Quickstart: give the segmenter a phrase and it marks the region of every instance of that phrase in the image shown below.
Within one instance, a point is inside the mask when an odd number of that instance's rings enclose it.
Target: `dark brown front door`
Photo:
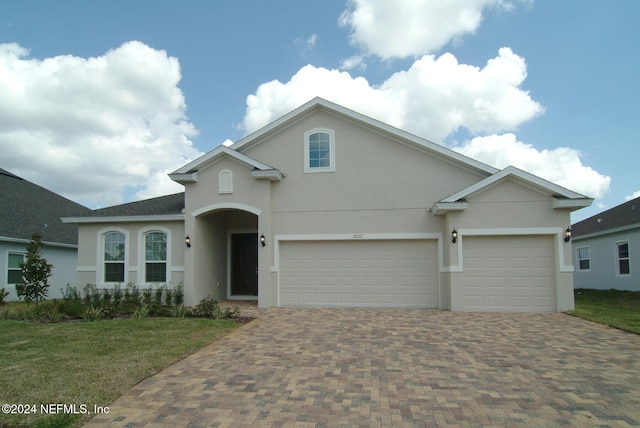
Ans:
[[[258,291],[257,269],[258,267],[258,238],[256,233],[233,233],[231,236],[231,296],[258,296]]]

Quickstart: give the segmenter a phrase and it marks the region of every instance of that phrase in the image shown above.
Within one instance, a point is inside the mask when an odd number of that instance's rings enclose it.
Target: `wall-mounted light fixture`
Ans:
[[[189,249],[191,246],[191,241],[189,236],[187,235],[185,238],[185,244]]]
[[[567,227],[564,234],[564,240],[565,242],[569,242],[571,239],[572,232],[570,227]]]
[[[260,238],[260,242],[263,248],[264,247],[266,246],[266,239],[264,235],[265,234],[261,234]]]
[[[451,233],[451,239],[452,243],[456,243],[457,242],[458,234],[457,230],[454,228]]]

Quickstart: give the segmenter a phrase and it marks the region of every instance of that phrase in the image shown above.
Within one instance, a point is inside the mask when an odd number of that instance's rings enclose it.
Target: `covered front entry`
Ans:
[[[246,210],[223,207],[217,208],[195,215],[194,231],[191,235],[191,245],[186,252],[194,257],[194,295],[192,304],[196,304],[202,299],[208,297],[221,301],[232,299],[241,300],[258,300],[258,268],[259,260],[258,237],[258,215]]]
[[[437,241],[433,240],[389,240],[285,241],[280,244],[280,261],[279,306],[338,307],[428,308],[438,308],[438,274]]]
[[[229,298],[233,299],[252,298],[257,298],[258,294],[258,237],[256,232],[232,232],[229,239],[230,249],[229,255],[230,265]]]
[[[554,261],[553,236],[548,235],[516,236],[465,236],[462,241],[464,256],[464,310],[471,311],[524,312],[555,312],[556,304],[556,291],[554,275],[555,268]]]

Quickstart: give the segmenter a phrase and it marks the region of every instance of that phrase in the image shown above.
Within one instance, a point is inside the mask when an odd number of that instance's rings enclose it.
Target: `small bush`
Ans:
[[[143,289],[142,294],[142,299],[143,303],[147,305],[151,305],[152,301],[152,289],[148,288],[147,289]]]
[[[101,305],[104,307],[110,307],[112,302],[111,303],[112,297],[112,292],[110,289],[106,288],[102,291]]]
[[[182,305],[177,305],[172,308],[171,312],[171,316],[179,318],[183,318],[187,316],[190,312]]]
[[[125,305],[130,307],[134,307],[140,304],[140,290],[136,285],[132,283],[128,283],[124,293]]]
[[[165,291],[165,305],[169,307],[175,306],[174,305],[174,290],[167,288]]]
[[[48,320],[52,323],[56,323],[60,322],[63,318],[64,317],[64,313],[60,311],[58,306],[54,305],[53,307],[48,310],[47,315]]]
[[[184,304],[184,292],[182,284],[180,283],[176,288],[176,289],[174,293],[174,303],[176,306]]]
[[[155,291],[154,304],[157,306],[161,306],[162,304],[162,299],[165,288],[164,286],[160,286],[162,287],[158,287]]]
[[[79,298],[74,300],[64,300],[58,303],[58,311],[59,311],[69,318],[74,319],[80,319],[84,318],[85,312],[85,308],[81,300]]]
[[[68,283],[67,286],[65,290],[61,290],[63,297],[64,301],[80,301],[80,295],[78,291],[75,287],[71,287]]]
[[[133,317],[138,319],[145,318],[149,317],[151,307],[146,303],[144,302],[136,306],[133,312]]]
[[[87,321],[97,321],[103,319],[104,314],[104,310],[100,307],[90,306],[89,308],[85,309],[84,316],[84,320]]]
[[[0,288],[0,305],[4,305],[7,303],[5,299],[10,293],[6,291],[5,290],[4,286],[3,288]]]
[[[210,318],[218,320],[231,318],[239,313],[238,307],[230,308],[232,307],[226,307],[222,308],[218,305],[217,301],[209,297],[207,297],[199,302],[193,309],[191,312],[193,316]]]
[[[123,291],[121,289],[120,284],[116,284],[113,290],[113,304],[115,308],[120,309],[121,306],[123,301],[124,295]]]

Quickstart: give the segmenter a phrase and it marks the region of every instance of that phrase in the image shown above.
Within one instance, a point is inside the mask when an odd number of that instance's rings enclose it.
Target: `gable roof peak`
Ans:
[[[403,141],[454,162],[465,167],[479,172],[484,175],[493,174],[499,170],[486,164],[456,152],[443,145],[438,144],[395,127],[376,119],[320,97],[315,97],[270,123],[236,142],[230,148],[240,152],[259,143],[271,134],[318,109],[323,109],[335,115],[341,116],[353,122],[368,126],[399,140]]]

